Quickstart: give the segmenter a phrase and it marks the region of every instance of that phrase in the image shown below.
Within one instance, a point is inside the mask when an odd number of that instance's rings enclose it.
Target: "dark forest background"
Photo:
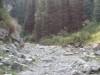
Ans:
[[[38,42],[42,43],[43,44],[58,44],[75,43],[81,41],[83,41],[89,44],[91,44],[100,40],[96,38],[98,37],[99,39],[100,32],[99,34],[100,24],[99,26],[100,18],[100,0],[3,0],[3,2],[0,0],[0,7],[2,10],[2,3],[4,2],[6,6],[7,5],[9,4],[13,7],[11,11],[10,10],[10,15],[17,20],[20,25],[21,25],[22,29],[22,34],[25,39],[25,41]],[[93,39],[96,39],[94,42]],[[98,35],[93,35],[96,34]],[[0,12],[2,12],[1,10]]]

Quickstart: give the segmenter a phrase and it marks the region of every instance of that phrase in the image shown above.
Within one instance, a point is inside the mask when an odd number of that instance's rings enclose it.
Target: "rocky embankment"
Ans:
[[[31,71],[30,65],[32,65],[35,60],[36,59],[28,54],[25,54],[17,50],[19,49],[12,43],[7,44],[3,44],[0,40],[1,45],[0,43],[0,75],[20,75],[18,73],[25,70],[30,70]]]
[[[99,49],[98,45],[96,45],[93,47],[89,46],[85,46],[82,48],[75,48],[72,46],[70,46],[70,45],[64,48],[63,48],[60,46],[44,46],[36,44],[26,43],[25,42],[25,47],[18,51],[16,46],[15,45],[11,43],[7,44],[3,44],[1,41],[0,50],[0,73],[3,73],[0,75],[100,75],[100,64]]]

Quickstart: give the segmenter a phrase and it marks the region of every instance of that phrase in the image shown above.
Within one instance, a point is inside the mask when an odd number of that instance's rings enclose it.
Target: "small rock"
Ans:
[[[16,55],[20,58],[24,58],[25,59],[26,58],[25,54],[21,53],[19,53]]]
[[[94,51],[95,56],[96,55],[100,55],[100,50],[96,50],[98,51]]]
[[[92,70],[91,66],[87,64],[85,64],[83,70],[84,73],[90,74]]]
[[[24,60],[28,63],[31,63],[33,60],[31,58],[27,58]]]
[[[98,62],[95,60],[88,62],[84,65],[84,69],[83,72],[85,72],[89,74],[93,72],[99,72],[100,70],[100,66],[99,62]]]
[[[30,71],[25,71],[27,72],[23,72],[18,75],[32,75],[34,74]]]
[[[65,55],[63,56],[71,55],[75,54],[71,52],[67,52],[63,54]]]
[[[6,61],[11,59],[7,57],[3,59],[6,60]]]
[[[14,62],[11,67],[12,69],[16,70],[20,70],[21,72],[23,65],[18,62]]]
[[[10,43],[10,47],[12,47],[12,48],[17,50],[17,47],[12,43]]]
[[[85,49],[84,48],[80,48],[81,51],[85,52]]]
[[[11,64],[11,62],[6,60],[3,60],[2,63],[6,66],[10,66]]]
[[[90,58],[95,58],[96,56],[94,52],[91,52],[89,55]]]
[[[18,51],[12,48],[10,48],[8,49],[5,50],[13,55],[17,55]]]
[[[75,52],[75,54],[78,54],[80,52]]]
[[[81,75],[81,73],[79,71],[75,70],[73,72],[72,70],[72,75]]]
[[[24,59],[20,58],[18,58],[17,61],[22,64],[27,64],[27,63]]]
[[[92,71],[96,72],[100,71],[100,63],[98,61],[94,60],[90,62],[90,64],[92,67]]]
[[[8,36],[9,31],[3,28],[1,28],[1,26],[6,25],[4,22],[5,21],[0,21],[0,35],[0,39],[4,39],[7,35]]]
[[[13,75],[11,74],[3,74],[6,75]]]

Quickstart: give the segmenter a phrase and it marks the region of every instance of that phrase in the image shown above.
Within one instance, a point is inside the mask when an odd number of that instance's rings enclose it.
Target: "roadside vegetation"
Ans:
[[[89,22],[88,21],[87,26],[82,27],[84,28],[79,31],[74,33],[67,33],[66,31],[62,31],[59,33],[57,34],[59,35],[53,35],[49,37],[47,37],[47,36],[42,38],[39,43],[43,45],[61,45],[72,44],[72,45],[81,41],[85,43],[84,44],[88,45],[92,45],[92,44],[100,42],[100,23],[94,22]],[[28,40],[32,41],[33,37],[32,39],[32,36],[29,36],[29,38],[28,36],[26,40]]]

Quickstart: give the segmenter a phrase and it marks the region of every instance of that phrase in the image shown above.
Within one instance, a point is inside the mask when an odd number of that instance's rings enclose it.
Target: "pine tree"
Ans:
[[[68,3],[69,5],[68,0],[36,0],[36,6],[35,21],[35,26],[34,31],[35,29],[36,38],[40,38],[44,36],[52,34],[56,34],[60,32],[60,30],[68,25],[69,18],[69,14]]]
[[[11,11],[11,15],[15,18],[17,18],[19,23],[22,24],[23,24],[24,20],[25,12],[24,14],[25,10],[25,0],[12,0],[13,2],[12,7],[13,5],[13,9]]]
[[[84,19],[83,15],[84,17],[83,6],[84,1],[82,0],[69,0],[70,2],[70,15],[69,13],[70,17],[69,16],[70,19],[68,27],[68,30],[72,32],[80,30],[82,27],[82,23]]]
[[[0,0],[0,9],[2,6],[2,0]]]
[[[94,0],[84,0],[84,12],[86,16],[87,19],[91,20],[93,15],[94,7]]]
[[[26,34],[28,34],[32,33],[34,29],[34,26],[35,22],[34,24],[35,19],[35,15],[34,17],[35,11],[35,0],[26,0],[25,3],[26,7],[25,5],[25,13],[24,26],[24,30]]]
[[[97,22],[100,22],[100,0],[95,0],[95,4],[94,11],[94,17]]]

